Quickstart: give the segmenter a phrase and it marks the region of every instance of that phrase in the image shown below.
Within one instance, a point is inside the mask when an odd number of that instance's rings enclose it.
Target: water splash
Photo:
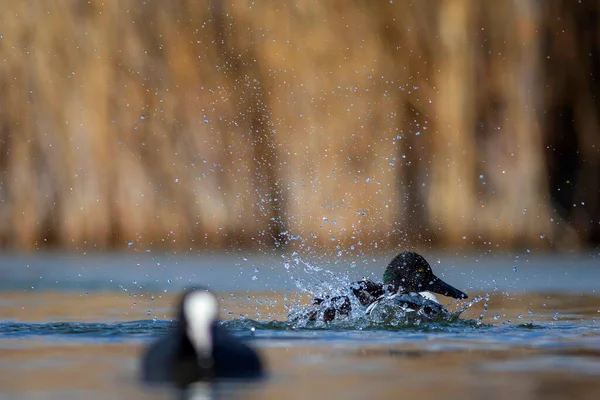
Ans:
[[[314,265],[293,253],[293,259],[284,263],[285,270],[291,275],[292,280],[301,293],[298,298],[292,298],[286,295],[283,302],[288,312],[288,317],[287,321],[293,329],[365,329],[373,327],[412,327],[430,323],[453,323],[459,320],[460,315],[484,299],[484,309],[475,323],[481,325],[488,308],[489,295],[478,296],[466,303],[456,300],[449,304],[456,307],[451,311],[438,306],[434,314],[423,313],[421,309],[416,312],[406,310],[393,301],[387,304],[385,300],[377,312],[366,315],[366,307],[360,304],[350,288],[352,282],[356,281],[356,276],[352,280],[349,275],[337,273],[322,267]],[[337,297],[350,301],[350,313],[346,316],[337,315],[335,321],[324,322],[323,314],[330,302],[335,302]],[[302,304],[304,295],[314,298],[324,299],[324,303],[319,307],[309,304]]]
[[[258,337],[270,332],[303,332],[310,334],[316,331],[324,332],[355,331],[368,331],[372,332],[385,331],[422,331],[426,332],[433,331],[445,331],[449,329],[457,329],[485,327],[485,325],[477,325],[477,321],[468,319],[464,320],[460,319],[451,320],[429,320],[425,322],[417,323],[416,320],[403,320],[398,324],[392,325],[377,323],[365,317],[337,320],[326,323],[315,321],[308,323],[304,325],[292,323],[288,321],[258,321],[250,319],[235,319],[222,322],[225,327],[237,336],[244,336],[253,337],[259,332],[263,334]]]
[[[314,265],[298,256],[297,253],[292,253],[293,259],[285,263],[284,266],[295,285],[302,293],[307,293],[316,296],[324,296],[328,294],[333,296],[342,294],[344,288],[348,286],[351,282],[349,275],[340,274],[324,268]]]
[[[314,265],[300,257],[298,253],[294,252],[291,259],[285,261],[283,265],[291,280],[299,291],[299,295],[290,296],[286,293],[284,297],[284,306],[288,312],[288,315],[300,315],[305,307],[302,303],[304,296],[308,296],[311,300],[316,297],[321,298],[340,296],[344,296],[350,294],[349,286],[353,280],[349,275],[337,273],[325,268]],[[355,296],[351,296],[352,302],[356,302]],[[351,304],[354,310],[356,304]]]
[[[323,310],[318,307],[316,317],[314,313],[314,306],[298,306],[290,310],[288,317],[288,322],[293,329],[353,329],[357,330],[372,329],[380,329],[389,330],[440,324],[450,324],[466,322],[472,325],[482,326],[483,312],[478,320],[461,320],[459,316],[486,297],[479,296],[465,304],[451,311],[438,306],[440,310],[436,312],[427,312],[424,307],[417,310],[409,309],[392,300],[385,300],[368,315],[365,313],[366,307],[359,304],[351,294],[348,299],[353,300],[352,311],[348,316],[342,316],[332,321],[324,322],[322,316]]]

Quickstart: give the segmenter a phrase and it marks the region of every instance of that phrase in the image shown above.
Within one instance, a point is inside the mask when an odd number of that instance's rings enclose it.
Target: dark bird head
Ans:
[[[393,292],[398,292],[405,293],[430,291],[450,297],[458,299],[464,299],[468,298],[467,294],[453,287],[434,275],[428,262],[419,254],[412,252],[402,252],[395,257],[389,264],[384,273],[383,279],[385,285],[390,286]]]

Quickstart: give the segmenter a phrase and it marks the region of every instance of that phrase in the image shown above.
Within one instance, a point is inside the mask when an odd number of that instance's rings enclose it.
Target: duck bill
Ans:
[[[469,298],[467,294],[461,291],[446,283],[440,279],[436,277],[428,286],[428,290],[439,294],[457,299],[464,299]]]

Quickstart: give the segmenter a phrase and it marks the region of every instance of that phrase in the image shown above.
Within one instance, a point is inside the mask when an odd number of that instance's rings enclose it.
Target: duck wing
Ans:
[[[415,312],[426,315],[436,315],[447,312],[442,305],[423,296],[415,293],[416,294],[403,294],[383,295],[376,299],[366,310],[366,314],[369,315],[378,308],[384,307],[390,307],[406,313],[409,312]]]
[[[384,295],[385,291],[383,284],[377,283],[365,278],[361,279],[361,280],[351,283],[350,288],[355,296],[363,306],[367,306],[371,304],[375,301],[380,297]]]

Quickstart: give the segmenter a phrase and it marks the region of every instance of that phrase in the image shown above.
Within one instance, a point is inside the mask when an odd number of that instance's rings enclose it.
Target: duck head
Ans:
[[[428,291],[457,299],[464,299],[468,298],[467,294],[453,287],[434,275],[428,262],[419,254],[412,252],[404,252],[397,255],[389,264],[385,271],[383,276],[384,284],[391,288],[393,292],[408,293],[412,292],[416,293]]]

